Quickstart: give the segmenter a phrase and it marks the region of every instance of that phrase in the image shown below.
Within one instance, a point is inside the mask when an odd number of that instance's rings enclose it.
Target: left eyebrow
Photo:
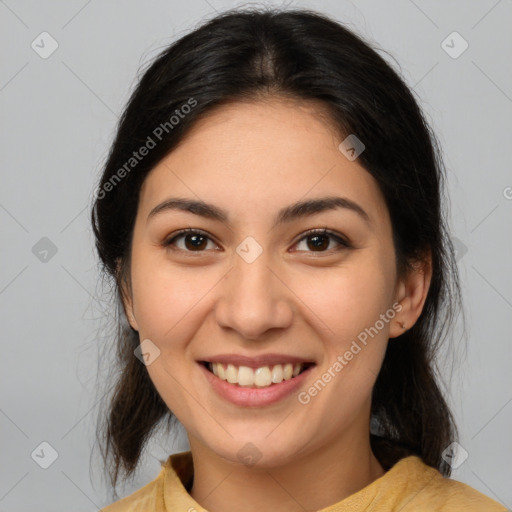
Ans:
[[[279,211],[276,217],[275,224],[276,226],[299,218],[312,215],[326,211],[336,210],[342,208],[354,212],[360,216],[367,224],[372,225],[371,219],[367,212],[357,203],[347,198],[334,196],[302,201],[297,202]]]
[[[342,208],[354,212],[360,216],[367,224],[372,225],[371,219],[367,212],[357,203],[347,198],[334,196],[320,198],[296,202],[280,210],[277,214],[274,222],[274,226],[290,222],[296,219],[312,215],[326,211],[330,211]],[[195,200],[183,198],[170,198],[152,209],[148,216],[147,221],[156,215],[165,211],[174,210],[179,210],[191,213],[202,217],[211,219],[226,223],[229,221],[229,213],[225,210],[201,200]]]

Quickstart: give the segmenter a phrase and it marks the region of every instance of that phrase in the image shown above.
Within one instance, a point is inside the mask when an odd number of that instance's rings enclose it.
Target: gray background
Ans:
[[[107,306],[100,292],[88,212],[92,190],[112,139],[117,119],[135,82],[138,68],[166,45],[218,11],[241,4],[222,0],[156,1],[40,1],[0,0],[2,66],[0,71],[1,145],[0,223],[1,227],[0,308],[2,335],[0,426],[1,430],[0,511],[94,511],[110,502],[98,458],[92,453],[98,402],[106,388],[98,386],[97,367],[108,368],[109,362],[100,348],[110,340],[101,319]],[[452,231],[457,245],[467,311],[467,353],[460,351],[454,376],[446,385],[462,433],[461,444],[470,456],[452,475],[512,508],[512,437],[512,396],[510,319],[512,312],[511,232],[512,202],[511,142],[512,85],[511,54],[512,0],[395,1],[363,0],[359,2],[334,1],[286,2],[290,6],[308,6],[336,17],[393,55],[401,66],[406,81],[413,87],[442,143],[449,173]],[[188,448],[182,433],[175,439],[156,438],[149,446],[137,478],[123,490],[127,494],[155,477],[159,469],[158,457]],[[58,43],[58,49],[44,60],[39,54],[52,48],[45,30]],[[445,39],[456,30],[470,46],[455,59],[465,43],[457,36]],[[38,464],[51,461],[52,448],[59,456],[46,470]],[[382,54],[396,68],[396,62]]]

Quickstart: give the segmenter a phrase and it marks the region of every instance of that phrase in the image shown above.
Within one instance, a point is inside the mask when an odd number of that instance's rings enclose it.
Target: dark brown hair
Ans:
[[[397,72],[365,41],[343,25],[310,10],[240,10],[225,12],[170,45],[146,68],[123,113],[96,194],[92,212],[92,224],[103,273],[112,280],[118,315],[116,340],[119,365],[114,390],[99,431],[103,457],[114,487],[121,473],[128,477],[136,468],[146,441],[162,421],[171,429],[173,415],[157,393],[143,364],[133,355],[140,338],[126,321],[121,300],[121,282],[129,283],[130,248],[141,186],[148,173],[174,148],[196,121],[224,102],[282,94],[302,101],[320,101],[341,133],[355,134],[367,147],[357,160],[378,182],[391,216],[398,271],[402,273],[430,253],[434,272],[424,308],[416,324],[390,343],[373,391],[371,441],[374,453],[386,469],[408,454],[415,454],[448,477],[450,469],[440,454],[457,437],[454,420],[441,391],[434,358],[459,309],[461,295],[456,264],[443,208],[444,169],[438,144],[413,95]],[[149,137],[155,144],[145,157],[132,162],[133,152],[149,142]]]

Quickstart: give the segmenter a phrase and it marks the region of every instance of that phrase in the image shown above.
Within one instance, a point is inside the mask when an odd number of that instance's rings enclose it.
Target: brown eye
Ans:
[[[331,250],[340,250],[346,248],[350,248],[351,246],[346,240],[332,232],[323,229],[321,230],[315,230],[308,233],[298,242],[297,247],[304,243],[307,248],[303,249],[297,248],[298,251],[313,252],[327,252]]]
[[[202,252],[207,249],[213,247],[208,247],[208,243],[212,243],[214,249],[216,246],[208,235],[196,230],[185,230],[180,232],[164,243],[165,247],[173,246],[179,250],[190,252]]]
[[[329,236],[325,235],[312,235],[307,237],[308,240],[307,245],[312,251],[323,250],[327,249],[329,245],[330,239],[329,241]]]
[[[184,236],[185,246],[190,250],[200,250],[205,248],[207,244],[207,238],[201,235],[197,234],[188,234]]]

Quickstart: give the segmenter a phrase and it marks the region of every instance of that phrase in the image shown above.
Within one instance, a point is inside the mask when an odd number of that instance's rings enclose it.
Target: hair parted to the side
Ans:
[[[371,448],[386,469],[405,456],[413,453],[448,477],[451,470],[440,454],[457,437],[454,419],[442,393],[434,356],[445,339],[462,304],[459,280],[443,204],[444,172],[439,146],[414,97],[404,81],[368,43],[341,24],[315,12],[302,10],[250,9],[225,12],[170,45],[145,70],[124,111],[100,181],[91,214],[93,228],[103,273],[112,280],[118,316],[117,344],[118,364],[117,378],[107,414],[98,431],[105,465],[115,488],[120,476],[133,475],[146,442],[158,424],[173,417],[151,382],[146,368],[133,354],[139,343],[138,333],[125,322],[121,299],[122,282],[129,288],[130,248],[141,186],[148,173],[176,146],[195,122],[223,103],[279,95],[323,104],[339,134],[355,134],[366,146],[357,161],[377,180],[390,213],[398,270],[401,274],[431,254],[433,276],[423,312],[414,326],[389,342],[384,362],[373,391]],[[127,172],[120,173],[135,151],[147,142],[150,136],[156,145]],[[179,115],[179,121],[170,128],[169,119]],[[154,132],[166,122],[167,129]]]

